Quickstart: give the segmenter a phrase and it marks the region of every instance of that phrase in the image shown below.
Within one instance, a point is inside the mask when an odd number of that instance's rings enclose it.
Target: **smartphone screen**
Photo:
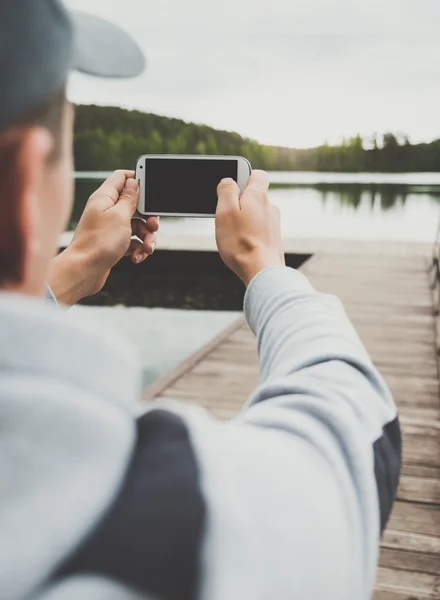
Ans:
[[[205,159],[171,159],[146,158],[145,163],[145,210],[149,213],[172,213],[208,215],[215,215],[217,203],[217,187],[222,178],[229,177],[237,181],[238,173],[238,163],[236,159],[227,160]]]

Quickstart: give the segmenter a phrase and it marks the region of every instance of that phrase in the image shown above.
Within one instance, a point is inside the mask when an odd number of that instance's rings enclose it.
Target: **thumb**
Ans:
[[[138,205],[139,193],[139,186],[137,181],[132,178],[128,178],[125,183],[124,187],[113,209],[121,213],[127,220],[131,220],[132,216],[136,211]]]
[[[232,209],[239,209],[239,189],[237,183],[231,178],[222,179],[217,188],[218,202],[217,208],[217,212],[228,211]]]

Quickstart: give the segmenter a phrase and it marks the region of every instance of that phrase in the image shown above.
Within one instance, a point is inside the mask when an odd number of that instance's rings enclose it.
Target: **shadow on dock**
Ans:
[[[82,304],[106,306],[116,305],[189,309],[196,310],[207,310],[238,311],[242,310],[245,289],[241,281],[224,265],[217,252],[203,251],[159,250],[140,265],[134,265],[129,258],[123,259],[113,270],[103,290],[96,295],[85,299]],[[310,258],[311,254],[287,254],[286,263],[293,268],[297,268]]]

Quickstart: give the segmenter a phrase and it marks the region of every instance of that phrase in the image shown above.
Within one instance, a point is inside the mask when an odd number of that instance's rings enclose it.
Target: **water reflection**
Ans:
[[[415,195],[420,194],[427,195],[437,202],[440,202],[440,185],[434,185],[380,184],[350,183],[318,183],[313,185],[305,184],[275,184],[271,185],[271,189],[297,190],[302,189],[311,189],[319,191],[323,204],[330,200],[331,202],[338,201],[341,206],[348,206],[357,209],[362,205],[368,204],[373,209],[379,209],[386,211],[399,206],[404,206],[409,195]]]
[[[270,199],[281,209],[284,234],[288,237],[308,237],[330,236],[344,238],[365,238],[397,239],[419,241],[431,241],[435,233],[435,228],[439,218],[440,200],[440,185],[427,183],[423,181],[411,183],[390,182],[382,183],[371,181],[317,182],[296,182],[272,184],[269,193]],[[211,219],[170,219],[163,222],[162,228],[168,227],[169,233],[187,235],[213,235],[214,225]],[[74,229],[82,213],[89,195],[102,183],[99,179],[77,179],[76,184],[75,202],[70,222],[69,229]]]

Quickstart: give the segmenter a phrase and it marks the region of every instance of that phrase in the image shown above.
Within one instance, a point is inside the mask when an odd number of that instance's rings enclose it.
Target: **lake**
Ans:
[[[433,242],[440,216],[440,173],[412,174],[362,174],[277,172],[271,174],[270,200],[281,209],[283,233],[286,237],[393,240]],[[88,319],[95,327],[114,331],[115,335],[126,336],[136,348],[144,366],[144,384],[148,385],[161,375],[178,364],[236,318],[238,313],[183,310],[171,310],[162,308],[94,307],[79,306],[68,312],[72,318]],[[214,232],[213,219],[161,219],[161,231],[167,234],[198,234],[212,236]],[[77,178],[75,204],[70,227],[74,229],[88,197],[108,174],[104,173],[80,173]]]
[[[287,238],[325,238],[430,242],[434,240],[440,216],[440,173],[406,173],[402,174],[285,172],[271,172],[270,176],[271,184],[269,194],[270,200],[281,209],[283,235]],[[161,227],[164,234],[194,235],[193,234],[213,236],[214,224],[212,219],[162,219]],[[74,228],[89,195],[108,174],[103,172],[91,173],[77,173],[75,203],[70,228]]]

